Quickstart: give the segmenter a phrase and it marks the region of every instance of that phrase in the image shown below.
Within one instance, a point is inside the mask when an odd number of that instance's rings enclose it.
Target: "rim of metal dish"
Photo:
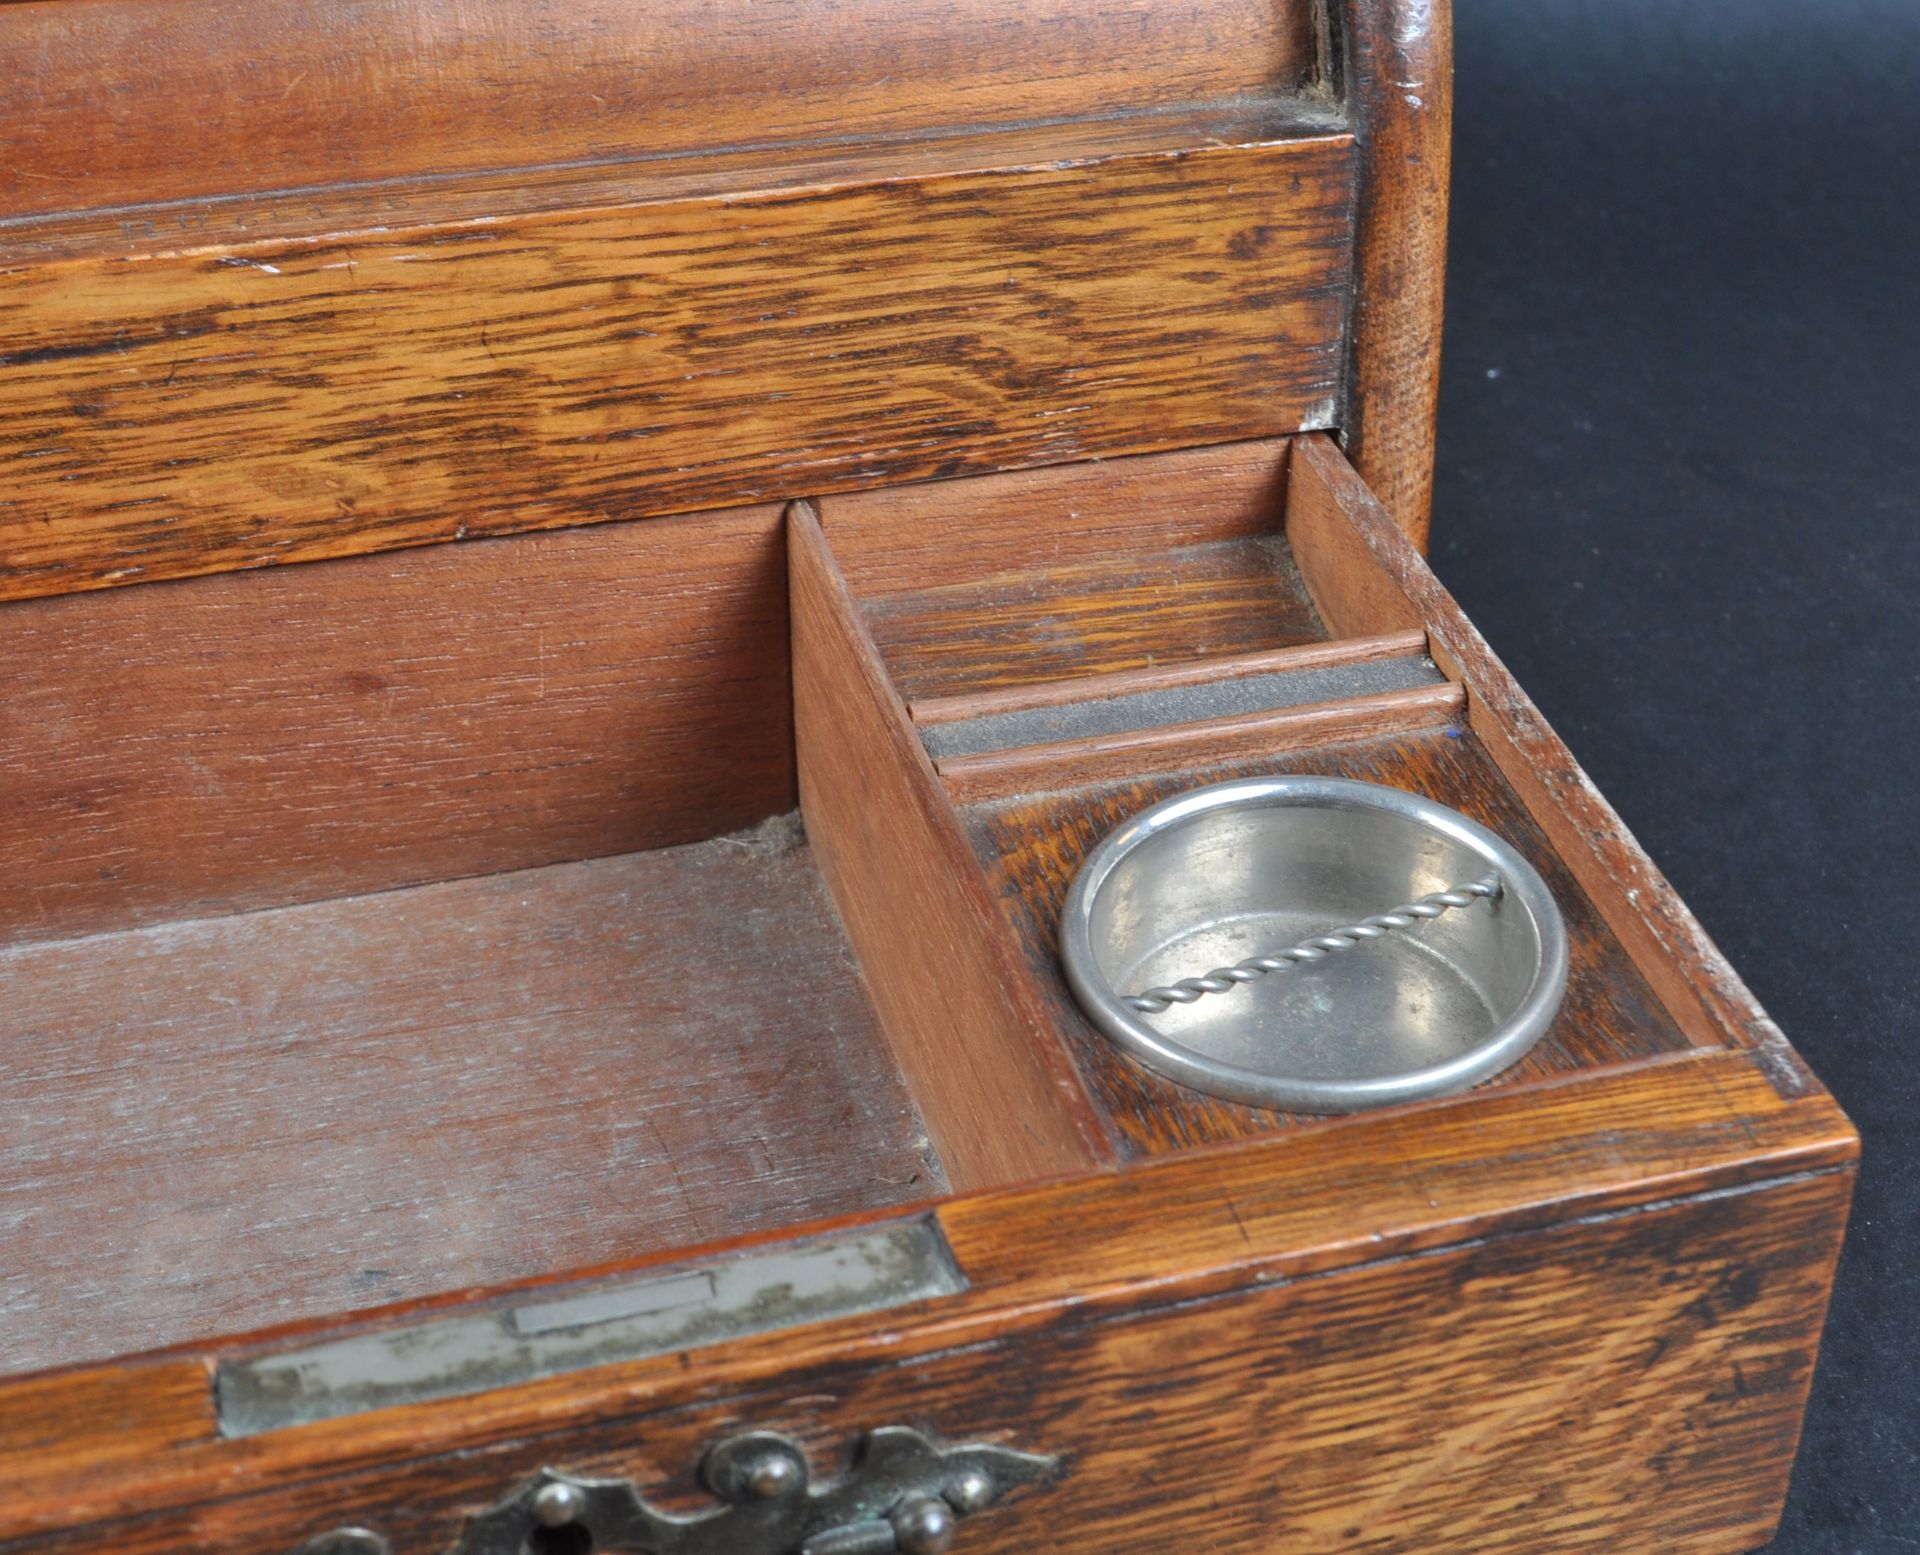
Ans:
[[[1083,861],[1063,909],[1059,932],[1064,974],[1083,1011],[1110,1040],[1145,1066],[1189,1088],[1241,1103],[1311,1113],[1343,1113],[1462,1091],[1516,1062],[1540,1039],[1560,1007],[1567,982],[1568,948],[1564,923],[1556,901],[1536,870],[1504,839],[1449,807],[1405,791],[1351,779],[1299,776],[1236,779],[1174,795],[1137,814],[1108,835]],[[1092,907],[1101,888],[1126,855],[1150,839],[1224,807],[1292,806],[1383,811],[1419,823],[1465,846],[1501,874],[1506,900],[1523,908],[1534,924],[1541,951],[1533,980],[1511,1016],[1484,1041],[1442,1063],[1391,1075],[1343,1080],[1293,1078],[1212,1059],[1155,1030],[1126,1006],[1095,961],[1090,930]]]

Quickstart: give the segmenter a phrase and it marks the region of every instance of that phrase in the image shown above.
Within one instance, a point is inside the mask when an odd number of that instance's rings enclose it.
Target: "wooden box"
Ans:
[[[1424,564],[1448,153],[1448,9],[1429,0],[504,0],[18,0],[0,10],[0,1043],[0,1548],[8,1552],[884,1552],[1329,1552],[1739,1552],[1765,1541],[1784,1492],[1852,1181],[1856,1137]],[[1338,1119],[1214,1102],[1131,1065],[1085,1023],[1061,979],[1053,934],[1069,877],[1102,832],[1175,788],[1254,771],[1354,775],[1441,799],[1508,836],[1552,886],[1572,944],[1567,1003],[1527,1060],[1468,1093]],[[1284,706],[940,755],[952,721],[1276,670],[1384,665],[1412,678]],[[909,1486],[887,1453],[927,1456],[946,1480]],[[748,1432],[778,1461],[710,1454]]]

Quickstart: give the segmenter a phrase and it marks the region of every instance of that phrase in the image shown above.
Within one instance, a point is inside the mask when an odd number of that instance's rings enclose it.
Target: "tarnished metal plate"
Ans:
[[[216,1384],[220,1430],[230,1438],[364,1411],[481,1392],[587,1367],[646,1357],[809,1322],[873,1311],[962,1291],[967,1286],[935,1221],[925,1217],[846,1237],[755,1250],[714,1264],[678,1269],[655,1276],[328,1341],[221,1365]]]

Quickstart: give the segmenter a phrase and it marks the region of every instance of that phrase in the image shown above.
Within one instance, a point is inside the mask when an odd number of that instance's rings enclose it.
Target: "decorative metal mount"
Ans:
[[[453,1555],[751,1555],[946,1555],[962,1519],[995,1503],[1012,1488],[1050,1480],[1059,1472],[1059,1460],[988,1445],[940,1446],[910,1427],[884,1427],[863,1436],[850,1474],[824,1487],[811,1486],[808,1459],[796,1442],[773,1432],[751,1432],[721,1441],[701,1463],[701,1480],[724,1506],[685,1518],[651,1508],[629,1480],[584,1479],[544,1469],[495,1506],[471,1517]]]

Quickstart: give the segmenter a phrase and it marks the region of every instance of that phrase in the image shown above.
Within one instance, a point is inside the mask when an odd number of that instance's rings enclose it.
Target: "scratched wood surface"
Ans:
[[[795,821],[777,820],[759,830],[688,847],[0,952],[0,1092],[23,1099],[0,1123],[0,1369],[12,1372],[92,1360],[247,1327],[328,1316],[470,1285],[532,1276],[840,1212],[927,1198],[944,1188]]]
[[[1163,797],[1204,784],[1259,774],[1302,773],[1353,778],[1418,792],[1467,814],[1509,840],[1540,871],[1561,907],[1569,937],[1570,967],[1567,998],[1551,1029],[1527,1057],[1487,1084],[1495,1088],[1681,1050],[1690,1045],[1472,732],[1458,726],[1285,753],[967,808],[967,835],[995,879],[1033,970],[1092,1090],[1136,1152],[1153,1153],[1232,1140],[1316,1121],[1213,1099],[1167,1082],[1125,1059],[1082,1017],[1059,970],[1056,924],[1067,891],[1085,853],[1120,823]]]
[[[691,842],[794,807],[784,551],[778,508],[542,535],[12,605],[0,610],[0,774],[0,940],[60,937]]]
[[[1467,1241],[1411,1260],[1385,1256],[1326,1276],[1197,1297],[1178,1284],[1103,1310],[1058,1303],[980,1342],[917,1356],[790,1364],[758,1384],[724,1388],[674,1409],[640,1407],[587,1428],[564,1424],[498,1446],[354,1472],[315,1486],[221,1500],[9,1545],[21,1555],[152,1555],[188,1547],[215,1555],[287,1547],[329,1527],[368,1526],[406,1555],[451,1548],[471,1508],[493,1502],[542,1467],[636,1480],[653,1497],[679,1510],[705,1505],[691,1469],[716,1435],[766,1425],[794,1434],[825,1473],[839,1471],[858,1431],[891,1420],[1062,1455],[1065,1474],[968,1521],[962,1536],[984,1555],[1030,1550],[1146,1555],[1193,1543],[1224,1554],[1416,1550],[1444,1555],[1734,1555],[1765,1540],[1781,1504],[1851,1177],[1835,1170],[1520,1235]]]
[[[734,145],[920,133],[958,126],[1114,113],[1304,87],[1323,69],[1310,6],[1297,0],[1196,0],[1173,9],[1147,0],[1092,6],[1081,0],[767,0],[721,8],[700,0],[496,0],[481,8],[449,0],[364,0],[321,6],[286,0],[32,0],[0,6],[0,158],[7,215],[231,195],[241,191],[468,174],[506,167],[613,161]]]
[[[1156,145],[1077,163],[1023,159],[1018,167],[860,180],[752,192],[184,251],[0,264],[0,598],[29,596],[483,535],[742,503],[896,481],[1331,425],[1350,261],[1350,139],[1333,133],[1261,144]]]

